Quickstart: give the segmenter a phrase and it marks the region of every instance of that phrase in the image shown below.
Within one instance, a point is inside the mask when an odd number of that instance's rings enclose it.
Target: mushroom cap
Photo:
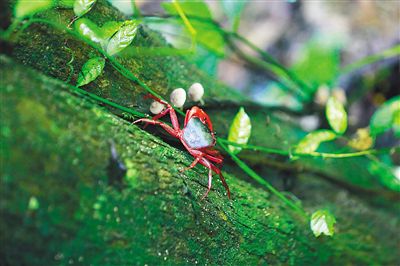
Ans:
[[[182,88],[176,88],[178,89],[174,89],[170,95],[170,100],[173,106],[174,106],[178,108],[184,107],[183,106],[186,100],[186,93],[184,89]]]
[[[153,101],[150,106],[150,108],[149,108],[151,113],[156,115],[160,113],[165,107],[165,105],[156,101]]]
[[[200,101],[204,94],[204,90],[203,86],[199,83],[193,83],[188,90],[188,95],[190,100],[191,99],[193,101]]]

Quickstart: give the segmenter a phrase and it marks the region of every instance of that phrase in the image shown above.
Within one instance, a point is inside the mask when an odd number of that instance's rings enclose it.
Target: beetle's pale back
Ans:
[[[188,121],[188,122],[186,126],[183,130],[183,138],[185,142],[189,147],[197,149],[211,146],[214,144],[214,140],[212,134],[205,124],[203,124],[198,118],[194,117]]]

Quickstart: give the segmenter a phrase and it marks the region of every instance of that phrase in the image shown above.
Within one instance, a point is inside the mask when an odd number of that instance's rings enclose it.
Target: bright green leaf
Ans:
[[[74,6],[75,0],[58,0],[57,3],[58,1],[58,6],[66,8],[73,8]]]
[[[219,30],[213,23],[207,22],[207,19],[211,20],[212,18],[211,13],[207,5],[202,1],[179,1],[180,6],[189,19],[191,24],[196,31],[197,32],[196,39],[197,42],[210,51],[221,57],[225,54],[225,41]],[[165,2],[161,5],[167,13],[174,16],[178,16],[178,13],[174,7],[172,3]],[[191,18],[190,17],[202,18],[202,20]],[[179,21],[183,24],[182,20]]]
[[[179,1],[179,5],[183,10],[185,14],[185,15],[195,17],[206,19],[210,19],[212,18],[211,13],[207,5],[202,1]],[[171,2],[164,2],[163,1],[162,6],[166,12],[172,15],[178,15],[178,13]]]
[[[80,17],[84,15],[91,10],[94,5],[96,2],[96,0],[75,0],[73,8],[74,12],[76,16]]]
[[[123,24],[123,22],[113,21],[107,21],[101,28],[101,33],[103,38],[108,41],[121,27]]]
[[[328,130],[317,130],[306,135],[297,145],[295,149],[295,153],[311,153],[317,150],[320,144],[320,143],[333,140],[338,136],[332,131]]]
[[[85,18],[81,18],[74,23],[75,29],[81,36],[93,42],[101,45],[104,41],[104,40],[101,29],[94,23],[90,20]]]
[[[367,168],[368,172],[373,175],[379,178],[379,182],[385,187],[397,192],[400,192],[400,179],[399,179],[395,176],[394,171],[391,166],[390,166],[378,161],[370,161]]]
[[[240,144],[247,144],[249,138],[251,133],[251,122],[249,117],[246,113],[243,107],[241,107],[239,111],[236,115],[230,127],[228,138],[229,141],[234,142]],[[241,151],[240,147],[233,146],[229,145],[229,150],[235,154]]]
[[[77,87],[79,87],[87,84],[91,82],[97,78],[102,72],[105,65],[105,59],[101,57],[96,57],[88,60],[83,66],[78,78],[77,85]]]
[[[198,68],[199,68],[211,76],[215,76],[217,72],[217,68],[219,60],[219,58],[213,53],[201,46],[199,46],[195,54],[191,57]]]
[[[38,209],[39,207],[39,202],[36,197],[32,196],[33,197],[30,197],[28,204],[28,210],[33,211]]]
[[[131,44],[136,35],[139,23],[136,21],[130,20],[132,21],[126,21],[119,29],[110,39],[108,42],[106,52],[111,56],[121,51]]]
[[[311,217],[310,224],[311,229],[316,237],[320,236],[322,234],[329,236],[333,236],[334,232],[334,224],[336,223],[336,219],[335,218],[329,211],[325,210],[318,210],[313,213]]]
[[[41,12],[50,8],[53,6],[54,2],[53,0],[34,0],[36,1],[28,0],[18,0],[16,4],[15,5],[14,14],[16,18],[21,18],[32,15],[36,13]]]
[[[232,25],[233,31],[235,31],[236,32],[239,26],[240,18],[242,11],[247,2],[246,0],[238,1],[226,0],[224,0],[220,2],[224,11]]]
[[[343,106],[340,101],[339,101],[334,97],[330,97],[327,103],[326,108],[326,117],[332,129],[339,134],[343,134],[346,131],[347,127],[347,114]]]
[[[384,132],[389,129],[393,127],[395,130],[395,134],[400,138],[400,96],[397,96],[387,101],[378,108],[373,115],[370,122],[370,127],[371,135],[375,136]]]
[[[294,73],[300,78],[310,85],[310,87],[316,90],[321,84],[330,84],[337,75],[339,71],[339,45],[336,43],[331,43],[321,38],[319,39],[314,39],[305,44],[300,50],[298,59],[294,63],[291,68]],[[308,93],[312,93],[315,91],[311,91]]]

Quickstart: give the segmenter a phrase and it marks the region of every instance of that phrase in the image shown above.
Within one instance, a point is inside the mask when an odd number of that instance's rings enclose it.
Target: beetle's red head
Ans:
[[[195,106],[188,110],[185,117],[185,127],[187,123],[191,118],[196,117],[205,125],[207,126],[211,133],[212,132],[213,132],[212,124],[210,119],[208,115],[200,108],[196,106]]]

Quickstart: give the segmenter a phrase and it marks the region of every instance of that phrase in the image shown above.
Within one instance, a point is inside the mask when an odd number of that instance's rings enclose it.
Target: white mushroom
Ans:
[[[186,100],[186,94],[185,90],[181,88],[176,88],[178,89],[173,90],[170,96],[170,101],[172,104],[174,106],[178,108],[184,107],[183,106]]]
[[[196,102],[201,100],[204,94],[204,90],[203,86],[199,83],[193,83],[188,90],[188,95],[191,100]]]
[[[156,115],[157,114],[158,114],[163,111],[163,110],[165,107],[165,105],[156,101],[153,101],[150,106],[150,112]]]

